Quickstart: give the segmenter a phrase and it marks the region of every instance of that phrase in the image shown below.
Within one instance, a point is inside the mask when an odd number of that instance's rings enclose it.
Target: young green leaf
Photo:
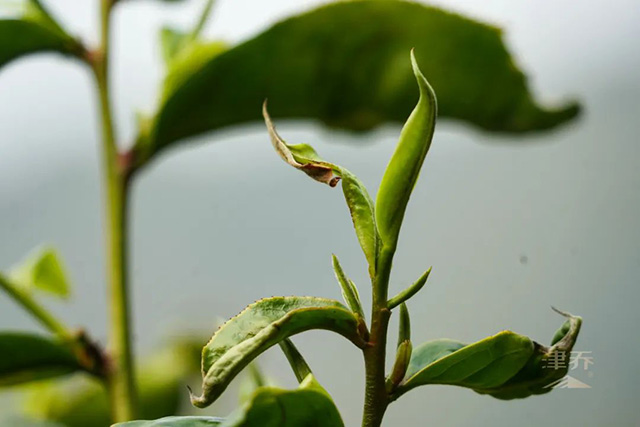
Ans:
[[[477,393],[487,394],[499,399],[508,400],[548,393],[564,378],[568,371],[571,361],[571,351],[577,339],[582,321],[580,317],[555,310],[560,314],[568,318],[561,328],[555,334],[550,348],[534,342],[535,348],[533,353],[523,368],[514,376],[505,383],[498,387],[492,388],[476,389]]]
[[[399,329],[398,340],[398,347],[405,341],[410,341],[411,331],[410,320],[410,316],[406,304],[402,303],[400,306]]]
[[[387,306],[390,310],[401,304],[409,299],[419,292],[426,283],[431,271],[431,266],[419,279],[407,288],[399,293],[388,301]]]
[[[202,367],[203,383],[201,396],[191,395],[192,404],[198,407],[206,407],[219,397],[234,377],[255,358],[270,347],[295,334],[313,329],[321,329],[330,330],[342,335],[359,347],[364,347],[365,343],[358,333],[358,321],[354,314],[337,301],[312,297],[273,297],[260,300],[250,305],[239,314],[222,325],[204,348],[202,354]]]
[[[160,41],[162,54],[165,65],[169,66],[173,60],[184,47],[189,40],[190,40],[189,33],[169,27],[162,27],[160,34]]]
[[[387,392],[392,393],[405,376],[408,367],[410,362],[412,351],[410,319],[408,309],[405,303],[401,303],[400,308],[398,342],[396,352],[396,356],[392,370],[386,382]]]
[[[43,6],[39,0],[26,0],[20,4],[19,11],[16,15],[0,20],[0,68],[14,60],[27,55],[40,52],[55,52],[67,55],[80,56],[84,55],[84,49],[79,43],[62,29]]]
[[[376,203],[376,220],[383,246],[395,250],[400,229],[411,193],[418,179],[423,162],[430,146],[434,131],[437,112],[437,105],[435,93],[418,67],[413,51],[411,51],[411,61],[420,92],[419,101],[403,127],[397,147],[385,171],[378,193]]]
[[[55,377],[83,370],[68,344],[38,335],[26,333],[1,332],[0,337],[0,386],[8,386]]]
[[[351,310],[352,311],[361,318],[365,317],[357,289],[354,284],[346,275],[343,270],[337,257],[332,253],[332,264],[338,283],[340,284],[343,298]]]
[[[265,387],[257,390],[250,402],[226,420],[221,426],[225,427],[296,427],[305,426],[328,427],[343,427],[344,425],[338,411],[329,395],[310,373],[300,384],[299,388],[295,390],[286,390],[270,387]]]
[[[163,149],[201,133],[249,122],[260,121],[259,105],[266,98],[271,99],[274,118],[304,118],[317,120],[330,126],[352,130],[367,130],[387,122],[404,123],[415,102],[414,82],[405,54],[414,46],[419,57],[424,59],[423,68],[438,93],[441,116],[462,120],[487,130],[517,132],[551,128],[574,118],[578,112],[577,104],[568,104],[556,109],[548,109],[539,105],[529,91],[527,80],[504,45],[500,29],[437,8],[414,2],[369,0],[354,2],[335,2],[278,23],[266,31],[193,69],[190,75],[165,98],[157,111],[148,140],[148,148],[139,159],[142,163]]]
[[[62,298],[67,298],[70,294],[70,287],[64,267],[56,252],[51,248],[41,248],[28,256],[21,264],[13,268],[10,274],[10,280],[17,285],[24,291],[29,293],[35,290],[43,291]]]

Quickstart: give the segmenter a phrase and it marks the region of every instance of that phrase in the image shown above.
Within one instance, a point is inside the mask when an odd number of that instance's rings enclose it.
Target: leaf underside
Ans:
[[[297,118],[314,119],[332,127],[357,131],[369,130],[385,122],[403,123],[415,104],[416,98],[412,73],[406,58],[411,48],[415,49],[421,68],[438,94],[441,117],[455,118],[489,131],[520,132],[551,128],[574,118],[579,111],[576,103],[554,108],[540,107],[529,91],[526,77],[517,67],[505,46],[499,29],[426,5],[400,1],[369,0],[333,3],[283,21],[255,37],[211,59],[197,69],[165,98],[145,139],[145,158],[177,141],[216,129],[260,120],[260,105],[268,97],[273,118]]]
[[[207,406],[220,396],[234,377],[255,358],[270,347],[295,334],[313,329],[323,329],[333,331],[344,336],[361,348],[364,343],[357,330],[357,320],[353,313],[337,301],[313,297],[273,297],[260,300],[250,305],[239,314],[222,325],[203,349],[202,356],[203,393],[199,397],[192,395],[191,400],[194,405],[200,407]]]

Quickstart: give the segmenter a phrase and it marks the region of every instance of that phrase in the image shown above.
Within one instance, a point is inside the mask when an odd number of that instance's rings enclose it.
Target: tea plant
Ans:
[[[159,154],[205,132],[259,120],[261,102],[268,97],[275,118],[313,118],[329,126],[354,131],[364,131],[386,122],[403,122],[415,99],[413,76],[419,81],[420,101],[405,125],[374,204],[363,184],[348,170],[320,159],[308,145],[288,145],[278,136],[264,104],[263,114],[275,149],[288,164],[333,187],[340,181],[371,276],[373,304],[368,323],[356,288],[334,256],[333,263],[346,304],[324,298],[286,297],[261,299],[221,327],[202,352],[203,395],[191,397],[195,406],[206,406],[219,397],[231,380],[262,352],[277,343],[283,349],[301,385],[296,391],[260,386],[245,406],[227,420],[191,417],[158,421],[163,425],[218,425],[236,426],[271,425],[342,425],[341,418],[327,393],[323,390],[288,337],[312,329],[327,329],[341,334],[363,351],[366,371],[366,390],[363,426],[379,426],[387,405],[414,387],[429,384],[453,384],[500,398],[524,397],[549,391],[545,386],[564,372],[541,369],[547,359],[570,352],[580,326],[580,319],[571,315],[548,348],[517,334],[504,332],[471,345],[443,339],[412,348],[407,301],[425,285],[430,269],[405,291],[389,299],[388,282],[404,212],[430,144],[436,117],[436,97],[412,56],[412,68],[405,59],[409,47],[415,47],[441,99],[440,116],[462,120],[484,130],[516,133],[552,128],[577,116],[579,107],[574,102],[557,108],[541,108],[530,94],[524,74],[515,66],[497,29],[435,8],[409,2],[380,0],[337,2],[281,22],[236,47],[201,36],[214,2],[207,0],[192,29],[163,28],[160,39],[166,70],[155,111],[139,115],[137,135],[128,147],[119,140],[112,114],[109,65],[112,54],[110,43],[112,10],[119,0],[100,0],[100,45],[93,47],[69,33],[40,0],[3,2],[0,7],[0,68],[31,54],[54,51],[84,65],[94,78],[102,128],[101,148],[105,201],[105,246],[109,318],[109,346],[105,350],[87,332],[69,327],[39,301],[40,292],[66,299],[71,291],[62,262],[52,248],[40,249],[11,271],[0,274],[0,288],[51,333],[46,335],[23,332],[0,332],[0,387],[58,378],[73,373],[85,373],[96,381],[73,394],[48,383],[49,394],[36,389],[35,410],[40,417],[70,426],[98,426],[140,418],[159,418],[177,412],[185,376],[193,370],[192,343],[179,343],[140,365],[137,375],[132,350],[132,322],[128,270],[128,204],[132,181]],[[384,372],[388,321],[394,309],[401,319],[395,364],[390,374]]]
[[[171,419],[170,425],[195,426],[207,423],[225,426],[343,426],[341,418],[326,391],[319,385],[308,366],[289,338],[293,335],[314,329],[329,330],[345,337],[363,352],[365,367],[365,397],[362,426],[380,427],[388,405],[412,389],[423,385],[442,384],[461,386],[500,399],[522,398],[551,391],[549,385],[565,376],[569,366],[550,370],[552,360],[568,360],[581,326],[581,318],[557,311],[568,319],[554,336],[549,347],[507,330],[471,344],[443,338],[412,347],[407,301],[418,293],[428,280],[430,268],[414,283],[392,298],[388,294],[389,280],[405,211],[433,137],[437,110],[435,93],[421,72],[412,51],[411,59],[420,94],[418,103],[403,127],[397,146],[384,174],[374,203],[363,183],[344,167],[322,160],[311,146],[304,144],[288,145],[277,133],[264,103],[263,114],[274,148],[287,163],[318,181],[335,187],[340,181],[357,237],[368,264],[372,296],[370,322],[366,322],[357,286],[346,274],[334,254],[333,266],[346,306],[337,301],[323,298],[294,296],[265,298],[254,303],[220,327],[202,350],[202,395],[191,395],[191,402],[198,407],[206,407],[218,398],[237,375],[262,352],[277,344],[282,347],[300,384],[297,391],[287,391],[274,388],[261,388],[243,408],[226,420],[200,418]],[[389,320],[394,310],[399,314],[398,344],[392,371],[385,373],[386,347]]]

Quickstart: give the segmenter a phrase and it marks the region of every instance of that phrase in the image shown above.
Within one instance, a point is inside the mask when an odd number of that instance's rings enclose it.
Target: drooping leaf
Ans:
[[[379,238],[376,226],[373,202],[362,182],[354,175],[346,169],[340,166],[324,161],[311,146],[304,144],[289,145],[278,134],[267,110],[266,100],[263,106],[263,116],[273,145],[277,153],[290,165],[302,171],[312,178],[333,187],[342,179],[343,193],[352,217],[355,231],[368,263],[371,277],[375,274],[375,269],[379,242]]]
[[[557,383],[561,381],[567,373],[571,363],[571,351],[576,341],[581,327],[582,319],[568,313],[558,312],[568,318],[560,329],[555,334],[550,348],[534,342],[535,347],[533,353],[523,368],[514,376],[501,386],[493,388],[476,389],[477,393],[487,394],[499,399],[508,400],[528,397],[532,395],[544,394],[550,392]]]
[[[270,347],[295,334],[313,329],[323,329],[333,331],[344,336],[360,347],[365,344],[358,333],[357,320],[353,313],[337,301],[312,297],[273,297],[260,300],[250,305],[239,314],[222,325],[204,348],[202,354],[202,367],[203,383],[201,396],[191,395],[191,402],[198,407],[206,407],[219,397],[234,377],[255,358]]]
[[[65,375],[82,369],[68,344],[38,335],[27,333],[1,332],[0,337],[0,386],[8,386]]]
[[[383,247],[395,250],[401,226],[408,201],[419,176],[423,163],[430,146],[434,131],[437,112],[437,105],[435,93],[418,67],[413,51],[411,51],[411,61],[420,92],[418,103],[404,125],[395,151],[386,169],[378,191],[376,202],[376,220]]]
[[[318,120],[330,126],[353,130],[366,130],[386,122],[403,123],[415,104],[415,87],[406,55],[414,47],[422,69],[428,76],[439,96],[441,116],[455,118],[492,131],[520,132],[553,127],[576,117],[578,105],[570,104],[556,109],[540,107],[529,91],[526,78],[514,63],[503,42],[501,30],[424,4],[400,1],[371,0],[366,1],[335,2],[278,23],[266,31],[193,69],[188,79],[163,99],[152,126],[141,137],[137,161],[143,162],[164,148],[201,133],[234,125],[260,120],[259,107],[265,98],[270,99],[273,116],[279,118],[304,118]]]
[[[23,56],[40,52],[55,52],[67,55],[78,56],[83,54],[82,46],[72,37],[67,34],[56,22],[38,0],[25,0],[17,5],[16,13],[0,20],[0,67]]]
[[[202,339],[187,339],[172,343],[158,350],[151,356],[143,359],[136,370],[137,381],[139,393],[139,417],[146,419],[155,419],[176,414],[184,400],[186,388],[189,379],[198,376]],[[84,376],[76,376],[65,380],[39,384],[30,390],[25,407],[28,414],[34,417],[59,423],[67,427],[108,426],[111,418],[107,393],[103,385],[95,379]]]
[[[17,266],[13,268],[10,274],[11,281],[19,286],[26,292],[30,292],[36,289],[49,293],[62,298],[67,298],[70,293],[70,287],[65,270],[61,261],[54,249],[45,247],[38,250],[31,254]]]
[[[428,342],[414,349],[404,380],[397,389],[396,394],[400,395],[415,387],[430,384],[439,384],[456,385],[471,388],[490,388],[500,386],[517,373],[525,364],[533,352],[534,346],[529,338],[508,331],[504,331],[473,344],[467,345],[450,352],[457,344],[453,342],[444,343],[440,341]],[[433,360],[435,354],[441,354],[444,356]]]
[[[343,423],[339,413],[328,393],[321,386],[310,373],[300,384],[299,388],[295,390],[286,390],[270,387],[265,387],[257,390],[251,401],[238,411],[222,424],[223,427],[298,427],[302,426],[317,427],[344,427]]]
[[[156,420],[151,420],[133,421],[114,424],[112,427],[202,427],[223,426],[224,419],[216,417],[188,416],[171,416]]]
[[[456,385],[470,388],[481,394],[487,394],[500,399],[524,398],[534,394],[541,394],[549,392],[553,383],[560,380],[566,375],[570,361],[570,353],[576,341],[581,325],[581,318],[565,313],[561,313],[569,319],[558,332],[564,334],[552,347],[546,347],[531,340],[527,337],[506,331],[472,344],[466,345],[460,342],[446,339],[431,341],[415,348],[404,380],[392,395],[393,400],[417,386],[432,384]]]

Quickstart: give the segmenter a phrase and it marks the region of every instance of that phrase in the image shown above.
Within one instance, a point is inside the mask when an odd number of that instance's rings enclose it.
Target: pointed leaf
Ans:
[[[25,333],[2,332],[0,336],[0,386],[14,385],[68,374],[83,369],[67,344],[38,335]]]
[[[358,333],[357,320],[353,313],[337,301],[312,297],[273,297],[259,300],[220,327],[203,350],[202,357],[203,392],[201,396],[191,396],[192,403],[198,407],[206,407],[219,397],[234,377],[255,358],[270,347],[295,334],[313,329],[331,330],[344,336],[358,346],[363,348],[364,342]]]
[[[70,287],[65,270],[60,259],[55,251],[51,248],[42,248],[31,254],[19,265],[13,268],[10,274],[11,281],[15,283],[27,292],[31,292],[35,289],[49,293],[62,298],[67,298],[70,294]]]
[[[56,52],[67,55],[79,56],[83,54],[83,50],[80,44],[63,30],[51,17],[38,0],[25,0],[17,5],[16,13],[6,19],[0,19],[0,68],[10,62],[23,56],[39,52]]]
[[[295,390],[286,390],[270,387],[265,387],[257,390],[251,401],[221,425],[224,427],[296,427],[305,426],[328,427],[344,427],[343,423],[339,413],[328,393],[323,389],[310,373],[301,383],[299,388]]]
[[[550,128],[576,117],[579,108],[574,103],[550,110],[537,104],[529,90],[526,77],[518,68],[504,44],[501,29],[413,1],[367,1],[335,2],[278,23],[266,31],[201,65],[160,105],[151,130],[147,136],[149,149],[140,154],[141,163],[164,148],[201,133],[234,125],[260,120],[259,106],[265,98],[271,99],[274,117],[315,119],[334,127],[353,130],[367,130],[386,122],[403,123],[415,104],[415,91],[411,70],[405,59],[408,51],[415,46],[422,68],[437,91],[440,101],[440,115],[462,120],[487,130],[517,132]]]
[[[278,344],[285,355],[299,383],[303,382],[303,380],[309,375],[313,373],[304,358],[290,339],[285,339]]]
[[[376,203],[376,220],[383,246],[395,250],[399,233],[408,201],[419,176],[422,165],[430,146],[434,131],[437,112],[437,105],[435,93],[421,72],[416,61],[413,51],[411,51],[411,61],[420,92],[419,101],[403,127],[397,147],[386,169],[378,191]]]
[[[189,34],[185,32],[168,27],[162,27],[160,34],[160,41],[163,59],[166,65],[169,65],[172,61],[183,48],[189,39]]]
[[[332,265],[334,269],[335,275],[341,287],[342,294],[343,298],[351,310],[352,311],[361,318],[364,318],[364,313],[359,296],[359,294],[355,285],[346,275],[343,270],[338,259],[335,255],[332,255]]]
[[[406,301],[412,297],[419,292],[426,283],[431,271],[431,266],[419,279],[407,288],[399,293],[388,301],[387,306],[390,309],[392,309]]]

